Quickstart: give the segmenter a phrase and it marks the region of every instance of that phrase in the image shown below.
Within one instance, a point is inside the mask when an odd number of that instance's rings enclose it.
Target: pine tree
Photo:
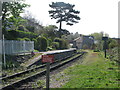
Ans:
[[[72,23],[78,23],[78,20],[80,20],[80,18],[77,14],[81,13],[80,12],[73,9],[73,8],[76,6],[68,3],[60,2],[54,2],[56,3],[52,2],[53,3],[48,5],[53,9],[49,11],[49,12],[51,19],[57,19],[57,22],[55,23],[60,23],[59,30],[59,31],[63,29],[61,28],[62,26],[62,22],[65,21],[66,23],[66,25],[70,25],[70,26],[74,24]]]

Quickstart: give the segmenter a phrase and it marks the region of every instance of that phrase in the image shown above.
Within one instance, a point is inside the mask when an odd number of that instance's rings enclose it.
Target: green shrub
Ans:
[[[59,49],[59,43],[57,42],[52,42],[52,48],[57,49]]]
[[[28,38],[18,38],[15,40],[22,41],[30,41],[30,39]]]
[[[68,48],[68,44],[67,41],[63,40],[65,39],[56,38],[55,37],[54,42],[58,42],[59,44],[59,49],[67,49]]]
[[[51,46],[52,42],[52,40],[50,39],[46,40],[48,41],[48,46]]]
[[[24,39],[22,38],[17,38],[16,40],[20,41],[24,41]]]
[[[37,50],[42,51],[46,51],[47,47],[47,39],[44,37],[38,37],[37,40]]]
[[[83,49],[88,49],[88,45],[84,44],[86,45],[83,45]]]
[[[34,32],[35,28],[34,26],[26,26],[26,30],[27,28],[30,32]]]
[[[37,49],[37,39],[33,38],[32,41],[34,41],[34,48]]]
[[[18,28],[18,30],[23,31],[29,32],[28,31],[25,27],[24,25],[19,25]]]
[[[28,38],[22,38],[26,41],[30,41],[30,39]]]
[[[113,41],[109,43],[109,48],[111,49],[115,47],[117,47],[117,41]]]
[[[30,38],[28,39],[36,38],[38,35],[34,33],[30,32],[28,32],[17,30],[9,30],[7,36],[6,34],[6,39],[11,40],[11,39],[22,38]]]
[[[47,47],[47,50],[51,50],[50,51],[54,49],[51,47]]]

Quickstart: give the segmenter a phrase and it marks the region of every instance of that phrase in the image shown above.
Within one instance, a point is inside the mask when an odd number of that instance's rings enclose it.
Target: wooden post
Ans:
[[[106,40],[104,41],[105,45],[105,49],[104,54],[105,52],[105,59],[106,57]]]
[[[46,90],[49,90],[49,80],[50,82],[49,78],[50,68],[50,62],[47,62],[47,66],[46,70],[47,68],[46,75]]]
[[[5,45],[4,38],[4,34],[3,36],[3,49],[4,61],[4,66],[6,69],[6,63],[5,52]]]
[[[0,40],[2,40],[2,2],[0,0]]]
[[[102,40],[104,40],[104,45],[103,46],[105,57],[106,59],[106,55],[107,43],[108,37],[102,37]]]

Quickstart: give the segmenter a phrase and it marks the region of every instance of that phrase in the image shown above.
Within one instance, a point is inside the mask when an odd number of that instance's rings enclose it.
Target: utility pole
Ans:
[[[2,2],[0,0],[0,71],[2,71]],[[0,89],[2,86],[2,80],[0,80]],[[2,73],[0,73],[0,76],[2,76]]]

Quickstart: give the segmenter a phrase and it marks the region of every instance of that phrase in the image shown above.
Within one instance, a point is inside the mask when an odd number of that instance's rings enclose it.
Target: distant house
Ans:
[[[74,40],[73,41],[73,47],[79,49],[92,49],[92,47],[94,43],[94,37],[92,36],[86,36],[80,35],[80,37],[79,37]]]

